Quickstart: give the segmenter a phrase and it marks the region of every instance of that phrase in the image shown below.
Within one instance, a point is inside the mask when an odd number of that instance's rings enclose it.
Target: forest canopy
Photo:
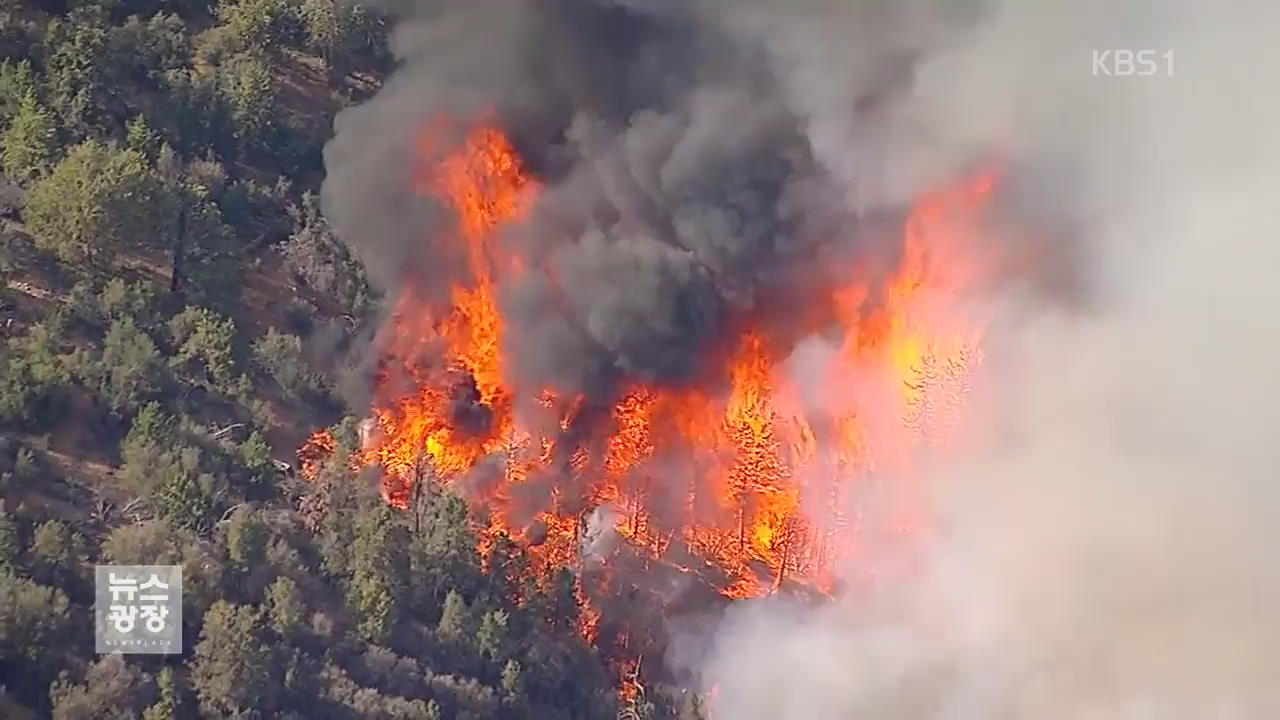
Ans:
[[[656,688],[644,702],[619,702],[616,676],[578,631],[571,573],[535,584],[520,573],[522,551],[508,540],[487,544],[482,553],[466,504],[441,489],[410,513],[390,508],[344,458],[355,448],[355,409],[342,398],[337,360],[377,314],[380,298],[315,201],[335,112],[373,92],[390,67],[386,19],[358,4],[328,0],[47,0],[3,0],[0,23],[0,418],[0,716],[17,718],[529,718],[698,717],[697,703]],[[184,570],[182,655],[95,655],[92,626],[94,564],[180,564]],[[294,447],[316,426],[331,426],[341,446],[312,483],[293,474]]]

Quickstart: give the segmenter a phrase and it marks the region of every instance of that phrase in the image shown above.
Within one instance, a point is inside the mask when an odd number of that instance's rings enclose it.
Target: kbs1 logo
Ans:
[[[1092,54],[1092,74],[1096,77],[1141,77],[1164,76],[1172,77],[1174,73],[1174,50],[1136,49],[1093,49]]]
[[[97,653],[148,654],[180,654],[182,650],[182,566],[148,566],[100,565],[95,567],[95,649]]]

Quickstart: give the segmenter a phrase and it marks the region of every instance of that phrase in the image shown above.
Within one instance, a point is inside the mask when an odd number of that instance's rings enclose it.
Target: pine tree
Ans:
[[[159,134],[152,130],[143,116],[139,115],[131,119],[126,125],[126,146],[130,149],[138,152],[154,162],[159,155],[163,142]]]
[[[266,590],[266,606],[272,629],[283,638],[292,640],[303,628],[307,612],[307,608],[296,583],[291,578],[282,576],[276,579]]]
[[[124,249],[162,245],[172,236],[176,199],[150,168],[147,159],[137,151],[120,149],[95,141],[89,141],[73,147],[50,173],[32,186],[24,211],[24,218],[41,246],[53,252],[62,260],[75,266],[102,267]]]
[[[38,178],[48,173],[56,158],[57,128],[52,114],[40,103],[32,92],[28,92],[23,98],[0,143],[0,162],[6,175],[15,180],[28,181]]]
[[[390,590],[380,577],[371,574],[362,576],[353,583],[351,603],[358,616],[357,631],[366,641],[376,644],[384,644],[389,638],[397,619],[397,604]]]
[[[441,637],[450,640],[456,641],[465,636],[469,619],[469,612],[466,602],[458,592],[451,590],[447,596],[443,605],[441,617],[436,629]]]
[[[233,513],[227,526],[227,547],[228,555],[232,562],[242,570],[246,570],[262,562],[269,536],[269,530],[251,506],[242,506]]]
[[[271,652],[258,638],[259,615],[252,607],[233,605],[219,600],[205,613],[200,642],[195,646],[192,667],[192,683],[205,710],[216,717],[233,716],[255,710],[269,716],[276,682],[271,675]]]
[[[8,60],[0,62],[0,123],[7,125],[17,112],[22,101],[30,94],[39,99],[40,82],[29,59],[14,63]],[[3,25],[3,11],[0,9],[0,25]]]
[[[492,659],[501,657],[506,641],[510,614],[500,608],[490,611],[483,616],[476,637],[477,647],[481,653]]]
[[[158,698],[155,703],[146,709],[141,720],[178,720],[180,708],[179,699],[172,670],[166,667],[157,676],[157,684]]]
[[[523,692],[523,684],[522,669],[519,662],[513,658],[507,661],[503,669],[501,676],[501,685],[504,693],[509,697],[515,698],[520,697]]]
[[[112,323],[104,339],[100,360],[88,373],[101,398],[115,411],[133,410],[152,396],[162,381],[163,366],[160,354],[153,340],[136,325],[133,319],[126,317]]]
[[[199,451],[194,448],[183,448],[173,453],[167,453],[162,459],[162,466],[157,470],[158,481],[149,499],[157,514],[175,527],[193,530],[201,530],[207,527],[213,508],[212,477],[199,472]]]
[[[352,577],[348,601],[356,610],[359,620],[357,629],[366,640],[376,643],[384,643],[399,620],[402,603],[405,597],[409,563],[405,548],[409,540],[405,526],[393,510],[380,502],[365,511],[357,518],[351,557]]]
[[[0,572],[17,565],[22,550],[16,521],[4,508],[0,502]]]
[[[276,120],[277,109],[270,62],[260,53],[247,52],[235,55],[222,65],[219,77],[219,89],[230,110],[234,137],[239,151],[244,154],[268,150]]]
[[[32,536],[31,551],[34,578],[45,583],[64,588],[76,578],[76,574],[82,565],[84,551],[82,538],[61,521],[51,520],[38,526]]]

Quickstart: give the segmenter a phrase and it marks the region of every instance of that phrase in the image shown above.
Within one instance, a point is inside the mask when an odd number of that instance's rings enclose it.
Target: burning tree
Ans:
[[[416,190],[450,210],[448,259],[464,267],[442,300],[409,285],[401,295],[383,338],[369,435],[352,462],[381,469],[386,502],[416,512],[434,485],[460,492],[477,512],[482,554],[509,538],[528,549],[530,581],[548,583],[564,568],[574,569],[583,636],[633,658],[643,652],[622,628],[600,615],[617,593],[645,572],[691,578],[729,598],[759,597],[791,584],[828,592],[838,569],[856,558],[862,533],[879,532],[851,500],[868,481],[878,483],[902,543],[925,531],[928,512],[910,471],[913,447],[944,444],[981,358],[982,323],[954,301],[976,281],[973,234],[993,180],[985,173],[921,199],[906,220],[901,255],[887,280],[873,282],[868,261],[853,256],[844,267],[819,274],[786,328],[749,309],[723,325],[729,329],[685,382],[669,383],[626,372],[604,394],[553,385],[528,386],[512,370],[511,322],[501,301],[504,284],[535,273],[563,283],[554,264],[540,266],[501,240],[528,220],[541,192],[508,137],[493,124],[479,124],[454,148],[428,132],[418,147],[422,163]],[[800,338],[826,336],[819,376],[799,373],[787,363]],[[334,442],[321,432],[300,451],[303,475],[313,475]]]

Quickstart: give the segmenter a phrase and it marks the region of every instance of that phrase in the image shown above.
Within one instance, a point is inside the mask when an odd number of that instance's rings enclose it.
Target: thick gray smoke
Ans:
[[[719,718],[785,720],[1280,718],[1280,526],[1277,522],[1280,408],[1280,292],[1272,276],[1280,258],[1274,200],[1280,189],[1280,137],[1267,72],[1280,66],[1280,11],[1271,0],[1200,1],[652,0],[414,4],[394,37],[402,65],[374,99],[341,115],[328,156],[325,211],[383,284],[433,288],[453,271],[432,248],[432,212],[410,190],[412,137],[436,113],[466,118],[491,109],[547,184],[534,219],[502,241],[553,272],[502,288],[516,370],[529,384],[611,388],[619,374],[674,381],[689,377],[732,319],[750,311],[784,331],[790,302],[823,277],[824,259],[876,245],[864,222],[997,149],[1020,173],[1001,192],[1029,217],[1046,217],[1043,240],[1058,243],[1058,220],[1072,227],[1070,246],[1036,257],[1039,272],[1083,274],[1088,301],[1066,307],[1013,284],[989,300],[1004,310],[987,336],[985,380],[968,420],[975,437],[964,454],[928,472],[940,518],[921,572],[873,596],[848,596],[816,609],[774,600],[734,608],[718,627],[710,654],[673,652],[673,665],[692,665],[715,695]],[[1097,77],[1092,51],[1155,49],[1157,76]]]
[[[966,452],[929,472],[941,518],[923,573],[872,598],[846,597],[820,609],[802,609],[777,600],[735,609],[719,628],[711,658],[698,661],[721,716],[737,720],[888,719],[898,720],[1280,718],[1280,533],[1277,529],[1280,407],[1280,287],[1276,283],[1280,141],[1276,99],[1255,80],[1280,61],[1275,45],[1280,9],[1270,2],[1069,2],[1062,0],[991,7],[977,29],[922,64],[915,88],[890,111],[935,139],[933,148],[888,145],[883,152],[905,152],[901,176],[909,181],[972,146],[998,142],[1021,162],[1036,166],[1061,207],[1086,228],[1092,301],[1086,313],[1070,313],[1013,296],[998,297],[1008,308],[988,338],[987,384],[969,422],[982,431]],[[1173,50],[1173,76],[1161,58],[1157,77],[1095,77],[1094,48]],[[825,32],[842,33],[833,13]]]
[[[340,115],[327,158],[324,211],[365,260],[375,281],[392,290],[408,282],[421,291],[440,291],[460,268],[432,225],[439,214],[414,192],[415,136],[441,115],[464,124],[489,115],[509,132],[543,185],[533,217],[501,240],[540,272],[500,281],[512,378],[522,388],[556,387],[606,399],[620,377],[676,383],[694,379],[747,316],[784,338],[793,331],[793,303],[825,282],[830,258],[870,252],[891,256],[899,249],[859,221],[909,201],[910,192],[885,153],[915,134],[884,113],[894,95],[910,91],[914,64],[944,40],[943,28],[966,28],[977,15],[943,11],[949,2],[880,3],[872,8],[811,3],[784,8],[767,3],[483,0],[471,3],[413,4],[397,27],[393,44],[402,63],[375,98]]]

